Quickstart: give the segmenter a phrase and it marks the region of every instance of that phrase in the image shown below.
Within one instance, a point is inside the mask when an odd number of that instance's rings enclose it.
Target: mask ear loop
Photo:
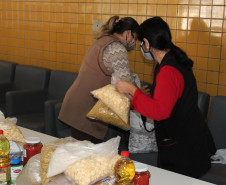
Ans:
[[[149,53],[149,51],[145,51],[143,48],[144,41],[142,41],[140,45],[141,48],[144,53]]]

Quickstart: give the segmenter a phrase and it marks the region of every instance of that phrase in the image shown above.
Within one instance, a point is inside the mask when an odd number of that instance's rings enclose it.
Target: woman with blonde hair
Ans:
[[[97,100],[93,98],[90,92],[111,83],[112,75],[118,79],[122,79],[134,82],[130,70],[128,56],[128,51],[134,50],[136,39],[134,33],[136,28],[139,26],[135,19],[128,17],[120,18],[117,16],[112,16],[101,28],[98,34],[97,40],[91,45],[86,54],[83,61],[77,78],[67,92],[63,101],[58,119],[72,127],[72,137],[81,140],[89,140],[95,143],[101,142],[104,138],[108,129],[108,125],[99,121],[86,118],[86,114],[92,109]]]

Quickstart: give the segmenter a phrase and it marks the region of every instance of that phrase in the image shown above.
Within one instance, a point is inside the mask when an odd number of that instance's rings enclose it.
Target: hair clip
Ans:
[[[119,17],[116,21],[117,24],[121,19],[121,17]]]

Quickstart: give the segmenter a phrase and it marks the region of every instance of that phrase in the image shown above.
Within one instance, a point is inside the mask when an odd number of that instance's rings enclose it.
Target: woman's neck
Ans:
[[[170,51],[170,49],[164,50],[160,50],[153,48],[153,51],[152,52],[156,61],[160,64],[161,64],[162,60],[166,54]]]
[[[119,39],[122,44],[124,42],[124,38],[122,34],[120,34],[114,33],[113,35]]]

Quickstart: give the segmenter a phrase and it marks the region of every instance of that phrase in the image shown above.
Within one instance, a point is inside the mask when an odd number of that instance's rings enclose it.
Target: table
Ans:
[[[25,138],[32,137],[39,137],[41,140],[42,144],[47,144],[45,143],[51,142],[57,139],[56,137],[51,136],[35,131],[22,127],[18,126]]]
[[[193,178],[176,173],[152,166],[148,165],[150,173],[151,173],[150,183],[148,184],[153,185],[212,185],[214,184],[210,183]],[[40,137],[42,143],[45,144],[45,143],[53,141],[57,139],[56,137],[51,136],[38,132],[28,129],[21,127],[19,127],[25,138],[35,136]]]

